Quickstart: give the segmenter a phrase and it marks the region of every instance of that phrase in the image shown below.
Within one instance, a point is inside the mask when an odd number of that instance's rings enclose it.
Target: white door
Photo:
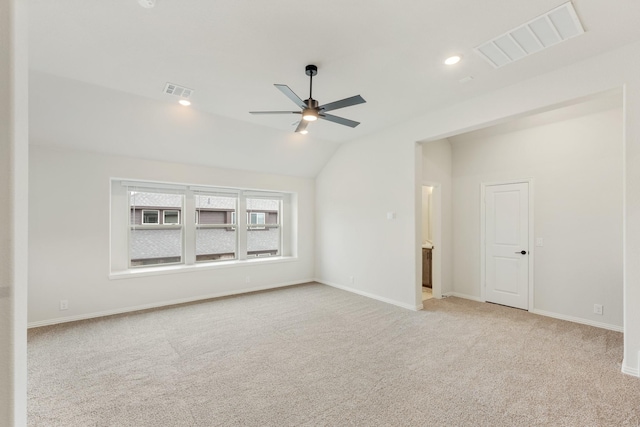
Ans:
[[[485,295],[486,301],[528,310],[529,278],[529,206],[528,183],[517,183],[515,184],[489,185],[485,189]]]

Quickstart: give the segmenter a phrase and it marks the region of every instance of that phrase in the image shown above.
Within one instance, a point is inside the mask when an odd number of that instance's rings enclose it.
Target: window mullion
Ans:
[[[184,214],[182,217],[182,222],[184,229],[185,264],[190,265],[195,264],[196,258],[196,233],[195,214],[196,210],[194,193],[191,191],[187,191],[185,195],[185,201]]]
[[[243,260],[247,260],[247,220],[246,197],[242,196],[239,196],[238,205],[238,215],[236,215],[237,223],[237,233],[238,255],[238,259]]]

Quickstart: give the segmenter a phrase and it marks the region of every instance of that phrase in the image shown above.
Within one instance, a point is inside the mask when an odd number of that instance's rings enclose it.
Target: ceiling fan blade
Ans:
[[[359,95],[358,95],[347,98],[326,104],[319,107],[321,112],[326,112],[355,105],[367,102]]]
[[[301,108],[307,108],[307,106],[304,101],[301,100],[287,85],[279,84],[275,84],[276,88],[277,88],[286,96],[290,99],[297,105]]]
[[[252,114],[301,114],[301,112],[299,111],[253,111],[249,113]]]
[[[305,120],[300,120],[300,121],[295,131],[296,132],[298,133],[306,129],[308,125],[309,122]]]
[[[343,125],[348,126],[354,128],[360,124],[360,122],[358,122],[344,118],[329,114],[324,114],[322,111],[319,115],[319,118]]]

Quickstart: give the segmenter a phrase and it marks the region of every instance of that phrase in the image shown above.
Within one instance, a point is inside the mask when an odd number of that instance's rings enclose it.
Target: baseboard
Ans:
[[[33,322],[28,323],[28,328],[32,328],[52,325],[77,321],[114,315],[156,308],[199,301],[260,291],[298,285],[316,281],[313,279],[306,279],[297,281],[287,282],[271,285],[261,286],[250,288],[246,288],[239,290],[221,292],[193,297],[172,300],[136,306],[132,306],[118,309],[83,314],[52,319]]]
[[[531,311],[531,313],[553,318],[596,327],[600,328],[614,331],[619,332],[623,332],[623,327],[600,322],[593,321],[586,319],[571,316],[550,312],[545,311],[543,310],[535,309]]]
[[[456,292],[448,292],[441,295],[444,297],[448,297],[452,296],[464,299],[466,299],[478,302],[486,302],[479,297],[474,296],[460,293]]]
[[[623,360],[622,365],[622,370],[621,368],[622,373],[637,377],[640,377],[640,369],[636,368],[632,368],[628,366],[625,364],[625,360]]]
[[[341,285],[324,280],[316,278],[314,281],[325,285],[353,293],[397,306],[414,311],[418,311],[423,309],[422,302],[418,306],[414,306],[384,297],[379,296],[371,293],[366,292],[346,286]]]

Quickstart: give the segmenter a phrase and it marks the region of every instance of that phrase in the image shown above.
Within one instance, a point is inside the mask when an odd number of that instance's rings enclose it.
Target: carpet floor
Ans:
[[[423,311],[415,312],[315,283],[281,289],[29,330],[28,341],[28,426],[347,426],[640,426],[640,380],[620,373],[623,334],[535,315],[520,310],[455,298],[427,300]]]

